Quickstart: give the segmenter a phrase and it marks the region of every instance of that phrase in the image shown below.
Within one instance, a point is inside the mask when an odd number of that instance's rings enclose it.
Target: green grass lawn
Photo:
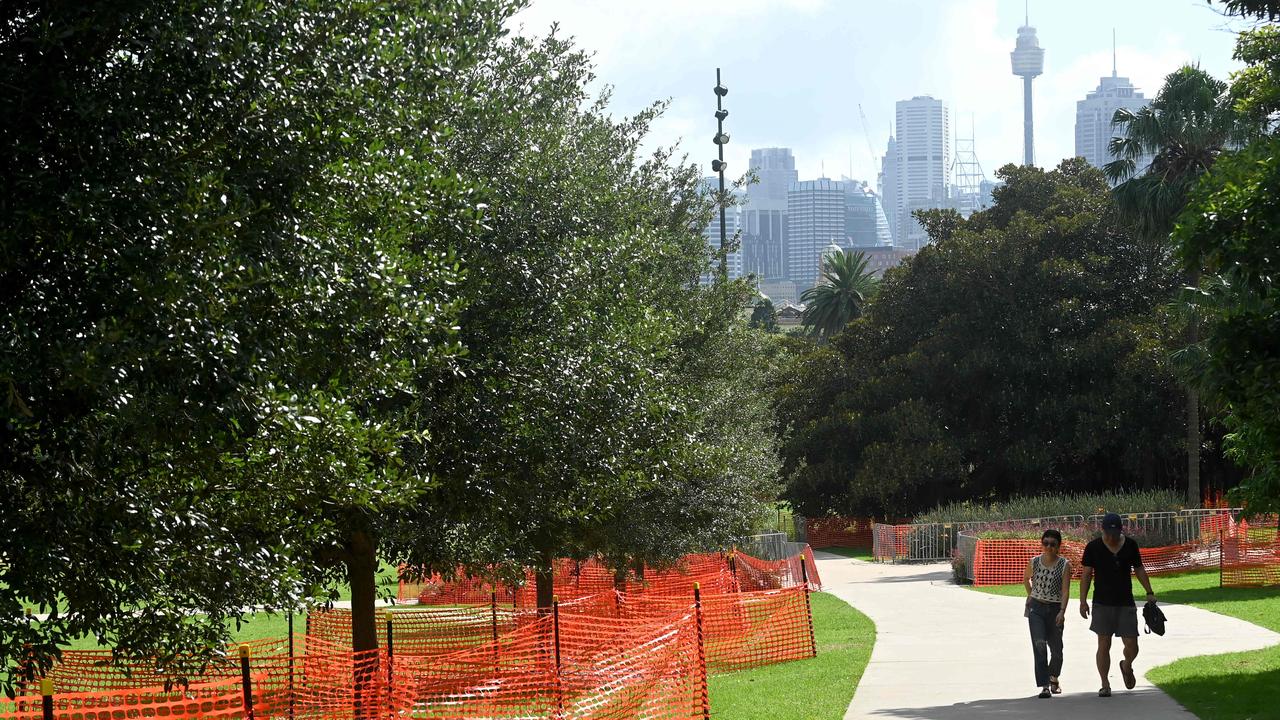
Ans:
[[[712,717],[725,720],[817,720],[842,718],[869,659],[875,639],[875,627],[870,618],[828,593],[813,593],[811,597],[818,654],[816,658],[790,662],[726,674],[712,675],[709,680]]]
[[[868,561],[873,561],[872,549],[866,548],[825,547],[827,548],[814,548],[815,551],[830,553],[846,557]]]
[[[1150,680],[1203,720],[1280,720],[1280,703],[1276,698],[1276,689],[1280,687],[1280,645],[1261,650],[1188,658],[1150,670],[1145,674]],[[1153,588],[1161,602],[1186,604],[1241,619],[1280,633],[1280,588],[1220,588],[1217,569],[1169,576],[1151,577]],[[1021,584],[972,588],[977,591],[1020,597],[1026,594]],[[1143,592],[1134,580],[1135,597],[1141,599]]]

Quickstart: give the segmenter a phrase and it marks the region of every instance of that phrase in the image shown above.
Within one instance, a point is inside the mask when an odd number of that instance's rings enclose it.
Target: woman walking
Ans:
[[[1060,555],[1062,537],[1059,531],[1050,528],[1042,534],[1042,553],[1029,561],[1024,573],[1024,583],[1027,593],[1025,614],[1028,619],[1033,650],[1035,678],[1041,689],[1038,697],[1045,699],[1060,693],[1059,676],[1063,663],[1062,652],[1063,628],[1070,591],[1071,569],[1069,561]]]

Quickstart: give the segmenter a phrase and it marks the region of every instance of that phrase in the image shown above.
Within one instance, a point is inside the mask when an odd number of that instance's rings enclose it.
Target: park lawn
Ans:
[[[712,717],[725,720],[806,720],[837,719],[843,716],[869,660],[876,633],[874,623],[866,616],[829,593],[811,594],[815,639],[819,650],[816,658],[794,661],[731,673],[711,675],[709,682]]]
[[[867,561],[873,561],[872,549],[866,548],[825,547],[827,548],[814,548],[815,551],[829,553],[851,558]]]
[[[1280,645],[1247,652],[1186,658],[1148,671],[1145,676],[1202,720],[1280,719],[1280,707],[1275,698],[1275,689],[1280,686]],[[1186,604],[1241,619],[1280,633],[1280,588],[1220,588],[1218,570],[1203,570],[1176,575],[1151,577],[1153,588],[1161,602]],[[972,588],[977,591],[1021,597],[1026,593],[1021,584]],[[1135,597],[1142,598],[1142,592],[1135,580]]]

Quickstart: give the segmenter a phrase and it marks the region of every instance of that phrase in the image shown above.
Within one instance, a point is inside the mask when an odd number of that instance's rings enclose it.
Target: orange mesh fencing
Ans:
[[[56,687],[52,698],[53,716],[59,720],[117,720],[121,718],[161,717],[174,718],[242,718],[246,716],[240,677],[178,687],[163,685],[110,691],[58,692]],[[0,696],[0,720],[43,720],[43,697],[39,695],[22,695],[12,700]]]
[[[794,586],[777,590],[702,595],[706,662],[711,671],[726,672],[814,656],[815,649],[808,595],[805,586]],[[675,598],[645,596],[620,596],[620,612],[626,617],[658,617],[667,616],[688,601]]]
[[[439,598],[471,599],[489,587],[479,580],[437,584],[431,602],[390,612],[377,618],[380,650],[351,652],[351,611],[344,609],[315,610],[307,617],[307,635],[248,643],[254,717],[323,720],[411,715],[422,718],[702,718],[707,714],[707,670],[730,671],[812,656],[815,652],[809,591],[821,585],[808,547],[799,556],[770,562],[744,554],[711,553],[688,556],[671,569],[645,571],[643,578],[630,577],[618,591],[612,574],[601,562],[558,562],[556,589],[567,596],[552,613],[533,608],[534,587],[519,588],[498,602],[490,588],[483,604],[443,605]],[[113,658],[111,651],[67,651],[50,672],[62,709],[80,708],[73,720],[120,720],[127,717],[243,717],[240,656],[228,652],[180,677],[148,660]],[[1,707],[0,720],[36,720],[41,698],[28,695]],[[701,604],[695,602],[695,584],[702,587]]]
[[[465,718],[532,718],[536,717],[693,719],[703,717],[705,678],[700,668],[696,622],[692,604],[682,612],[664,619],[607,619],[574,614],[544,615],[493,644],[448,655],[407,660],[417,681],[418,697],[414,717],[444,720],[461,720]]]
[[[1173,574],[1193,570],[1221,567],[1223,586],[1256,586],[1280,583],[1280,562],[1276,530],[1274,526],[1251,527],[1247,521],[1236,522],[1228,513],[1204,518],[1201,527],[1202,541],[1152,547],[1141,547],[1143,565],[1149,575]],[[1031,539],[1000,539],[978,538],[972,564],[973,582],[979,586],[1022,583],[1027,562],[1041,552],[1040,541]],[[1061,551],[1073,564],[1073,577],[1080,577],[1084,543],[1068,540],[1063,543]],[[1256,523],[1275,523],[1271,518],[1261,518]],[[1141,535],[1134,537],[1141,544]]]
[[[249,662],[253,678],[251,685],[255,716],[328,719],[364,716],[373,713],[388,715],[405,711],[411,706],[414,690],[410,677],[397,680],[392,676],[393,664],[385,649],[352,653],[349,641],[343,646],[315,637],[305,639],[305,654],[301,652],[304,638],[297,638],[296,656],[287,655],[287,639],[251,642]],[[180,677],[162,671],[146,661],[112,662],[110,651],[66,651],[47,677],[53,681],[55,692],[77,697],[95,697],[118,711],[113,698],[151,691],[146,688],[156,686],[178,694],[213,684],[232,683],[242,693],[240,657],[220,656],[196,673]]]
[[[891,561],[901,558],[909,558],[909,536],[912,529],[911,525],[895,525],[876,523],[873,527],[872,535],[873,539],[871,548],[873,552],[873,558],[878,561]]]
[[[494,637],[513,631],[518,625],[532,620],[533,611],[515,609],[490,603],[483,606],[455,607],[429,606],[390,611],[392,648],[396,655],[429,656],[452,653],[493,641]],[[352,641],[351,628],[351,610],[342,608],[312,611],[308,617],[308,637],[341,647],[350,647]],[[379,647],[387,647],[387,625],[383,616],[377,622]]]
[[[1274,519],[1270,519],[1273,527],[1252,528],[1246,527],[1235,535],[1223,538],[1220,561],[1221,585],[1225,587],[1258,587],[1280,585],[1280,533],[1274,525]]]
[[[151,686],[209,682],[229,678],[239,680],[242,674],[237,644],[203,666],[179,662],[178,666],[191,665],[189,671],[161,669],[146,658],[131,658],[115,661],[111,650],[63,650],[61,659],[47,673],[57,693],[87,693],[141,688]],[[288,638],[260,640],[241,644],[249,646],[253,670],[267,686],[283,687],[289,674]],[[295,650],[297,655],[301,655],[305,638],[297,636]]]
[[[841,547],[871,549],[873,521],[869,518],[829,517],[827,518],[808,518],[804,519],[805,541],[812,547],[818,548],[829,547]]]

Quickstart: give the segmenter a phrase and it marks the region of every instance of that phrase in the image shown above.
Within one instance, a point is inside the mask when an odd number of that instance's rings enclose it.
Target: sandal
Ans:
[[[1133,689],[1136,684],[1136,678],[1131,665],[1126,661],[1122,660],[1119,665],[1124,681],[1125,687],[1128,689]]]
[[[1050,688],[1046,686],[1041,691],[1038,695],[1038,698],[1042,699],[1046,699],[1051,698],[1051,692]]]
[[[1111,697],[1111,687],[1102,687],[1098,692],[1098,697]]]
[[[1050,680],[1050,689],[1052,694],[1061,694],[1062,690],[1058,681],[1056,680]]]

